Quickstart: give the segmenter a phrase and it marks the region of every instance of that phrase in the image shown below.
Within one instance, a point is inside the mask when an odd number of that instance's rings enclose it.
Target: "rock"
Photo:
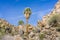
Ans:
[[[30,31],[29,38],[33,38],[35,35],[32,31],[31,33]]]
[[[3,40],[14,40],[14,37],[9,35],[5,35],[2,39]]]
[[[20,35],[16,35],[14,36],[15,40],[23,40],[21,36],[20,38]]]

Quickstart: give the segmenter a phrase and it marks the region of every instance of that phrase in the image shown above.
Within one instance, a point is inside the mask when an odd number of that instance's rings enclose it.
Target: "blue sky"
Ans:
[[[26,20],[24,16],[23,12],[26,7],[30,7],[32,11],[32,14],[29,20],[29,24],[36,25],[37,24],[37,20],[41,20],[43,16],[47,14],[52,11],[55,5],[58,0],[0,0],[0,18],[2,18],[6,20],[11,24],[16,25],[18,25],[18,21],[21,20],[23,20],[26,24]]]

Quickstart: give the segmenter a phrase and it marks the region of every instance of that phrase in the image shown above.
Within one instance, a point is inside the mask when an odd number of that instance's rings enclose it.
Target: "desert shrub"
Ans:
[[[5,29],[4,28],[0,28],[0,40],[5,34]]]
[[[53,27],[56,27],[60,25],[59,22],[60,24],[60,14],[55,14],[51,16],[48,20],[48,24]]]
[[[5,30],[6,29],[2,28],[1,27],[0,32],[1,35],[5,34]]]
[[[24,21],[23,20],[19,20],[18,24],[21,25],[25,24],[24,23]]]
[[[40,40],[44,40],[42,39],[46,36],[43,34],[39,34],[39,36]]]
[[[5,30],[6,33],[11,33],[12,32],[12,28],[7,27]]]
[[[60,14],[55,14],[51,16],[48,20],[48,25],[52,27],[55,27],[58,32],[60,32]]]
[[[58,27],[57,26],[56,31],[60,32],[60,27]]]

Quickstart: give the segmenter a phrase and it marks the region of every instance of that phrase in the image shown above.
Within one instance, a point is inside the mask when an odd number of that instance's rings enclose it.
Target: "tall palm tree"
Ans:
[[[25,7],[24,13],[26,20],[26,24],[28,24],[28,20],[30,17],[31,13],[31,9],[27,7],[26,9]],[[28,32],[28,26],[26,26],[26,32]]]
[[[28,24],[28,20],[30,17],[31,13],[31,9],[27,7],[28,8],[25,8],[24,13],[26,20],[27,25]]]

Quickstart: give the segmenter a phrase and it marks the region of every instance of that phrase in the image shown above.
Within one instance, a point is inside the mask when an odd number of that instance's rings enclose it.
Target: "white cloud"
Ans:
[[[6,17],[6,19],[10,20],[8,19],[12,20],[15,20],[21,18],[23,18],[22,14],[21,16],[10,17]]]
[[[45,15],[51,12],[53,9],[47,9],[49,10],[39,11],[33,12],[32,16],[33,15],[37,15],[38,19],[40,19]]]

